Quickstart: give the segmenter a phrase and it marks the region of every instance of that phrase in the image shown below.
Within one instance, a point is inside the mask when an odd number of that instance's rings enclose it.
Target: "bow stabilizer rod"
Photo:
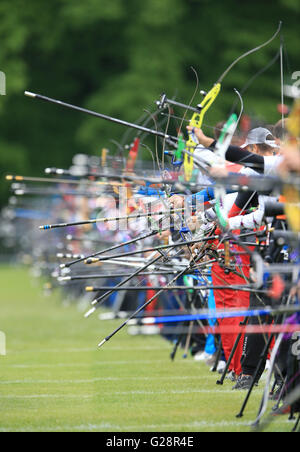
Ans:
[[[171,145],[176,146],[178,139],[177,137],[174,137],[159,131],[148,128],[116,118],[106,115],[87,109],[68,103],[52,98],[39,94],[28,91],[24,91],[25,96],[41,100],[59,105],[63,107],[78,111],[98,118],[103,119],[128,127],[136,129],[148,134],[155,135],[164,139]]]

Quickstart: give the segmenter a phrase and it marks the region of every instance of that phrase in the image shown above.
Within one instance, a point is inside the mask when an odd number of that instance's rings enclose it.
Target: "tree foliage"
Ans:
[[[0,160],[1,174],[19,172],[29,175],[42,174],[46,166],[68,167],[74,154],[80,152],[98,154],[104,146],[116,151],[111,139],[120,141],[126,131],[124,127],[27,98],[23,94],[25,90],[33,91],[128,121],[136,121],[146,111],[154,111],[156,101],[162,92],[184,103],[189,103],[196,87],[196,72],[199,79],[199,87],[194,102],[201,102],[200,89],[209,89],[228,65],[239,55],[269,39],[275,31],[281,19],[283,23],[282,34],[284,41],[284,75],[288,81],[293,71],[300,70],[298,27],[300,8],[298,0],[275,0],[271,3],[254,0],[237,1],[181,0],[79,0],[0,0],[0,70],[6,74],[6,95],[0,97]],[[242,90],[252,76],[269,63],[279,49],[280,40],[276,39],[272,44],[239,62],[224,80],[221,94],[205,119],[211,125],[227,117],[236,99],[232,88]],[[268,123],[279,120],[277,105],[280,101],[280,70],[278,59],[266,72],[256,78],[244,94],[245,111]],[[1,178],[1,203],[8,196]],[[183,111],[175,111],[180,116]]]

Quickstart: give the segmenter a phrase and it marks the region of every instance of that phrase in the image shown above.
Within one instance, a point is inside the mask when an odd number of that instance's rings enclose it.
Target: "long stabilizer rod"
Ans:
[[[87,109],[71,104],[36,93],[25,91],[24,94],[29,97],[42,100],[48,102],[53,103],[57,105],[84,113],[98,118],[107,120],[124,126],[133,128],[149,134],[155,135],[160,137],[176,145],[178,138],[169,135],[159,131],[151,129],[132,123],[112,117]]]

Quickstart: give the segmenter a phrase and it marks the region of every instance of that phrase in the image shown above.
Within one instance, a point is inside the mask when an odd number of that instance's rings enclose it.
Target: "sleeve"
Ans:
[[[264,163],[265,169],[265,174],[269,176],[273,176],[277,175],[278,165],[282,162],[283,158],[283,156],[279,155],[275,156],[268,156],[264,157],[265,165]]]
[[[200,192],[196,193],[191,196],[192,205],[195,206],[196,206],[198,202],[207,203],[213,200],[214,200],[214,192],[213,187],[210,186],[205,189],[201,190]]]
[[[258,204],[258,196],[256,192],[251,191],[247,191],[245,192],[239,192],[233,205],[228,214],[228,217],[233,217],[239,215],[245,210],[249,209],[249,207],[257,206]]]
[[[225,159],[231,162],[238,163],[247,166],[251,167],[259,173],[264,173],[264,168],[265,162],[264,157],[250,152],[241,148],[236,146],[230,145],[227,150],[225,154]],[[215,147],[216,142],[211,144],[211,148]]]
[[[264,208],[260,208],[255,211],[247,215],[239,215],[228,219],[228,226],[230,230],[240,229],[242,228],[251,229],[258,228],[262,223],[264,215]]]

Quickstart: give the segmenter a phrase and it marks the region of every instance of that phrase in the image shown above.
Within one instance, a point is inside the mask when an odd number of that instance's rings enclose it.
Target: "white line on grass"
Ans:
[[[187,390],[182,390],[148,391],[143,390],[125,391],[121,391],[112,393],[111,391],[91,394],[82,394],[78,395],[68,394],[36,394],[16,395],[8,394],[0,395],[0,399],[28,399],[51,398],[91,398],[99,396],[109,395],[110,397],[113,395],[119,396],[140,395],[148,395],[177,394],[192,394],[190,393],[199,394],[221,394],[241,395],[240,391],[233,391],[230,389],[217,389],[213,390],[205,389],[189,389]]]
[[[155,379],[161,380],[165,379],[169,381],[176,380],[207,380],[208,377],[211,377],[211,379],[215,379],[215,375],[207,375],[205,376],[162,376],[140,377],[133,376],[111,377],[97,377],[89,379],[55,379],[41,380],[35,379],[13,380],[6,380],[0,381],[0,385],[29,384],[88,384],[95,383],[101,381],[122,381],[126,380],[143,381],[151,381]]]
[[[195,430],[199,432],[204,431],[207,429],[226,428],[247,427],[251,428],[251,425],[249,421],[242,422],[240,421],[221,421],[217,422],[201,421],[195,421],[188,423],[149,424],[129,425],[119,425],[107,423],[93,424],[70,425],[56,426],[48,426],[38,427],[34,426],[30,427],[17,429],[18,432],[36,432],[40,431],[63,432],[75,431],[82,432],[94,431],[97,432],[118,432],[116,431],[122,432],[126,431],[131,432],[148,432],[155,431],[159,437],[159,432],[180,432],[181,430],[194,432]],[[280,418],[273,421],[275,425],[279,423],[281,425],[286,424],[290,425],[291,421],[285,418]],[[10,432],[14,430],[12,429],[0,427],[0,432]]]
[[[8,350],[8,354],[13,355],[20,354],[24,355],[24,353],[56,353],[79,353],[94,352],[99,350],[94,347],[89,347],[87,348],[65,348],[41,349],[19,350],[21,351],[13,350]],[[128,351],[132,352],[137,351],[153,351],[165,349],[166,350],[170,350],[170,346],[165,345],[160,347],[147,347],[143,346],[139,347],[129,347],[125,348],[120,346],[109,347],[109,352],[114,351]]]
[[[49,364],[51,363],[39,364],[10,364],[6,367],[15,368],[40,368],[63,367],[91,367],[91,365],[95,366],[110,365],[121,365],[146,364],[153,365],[161,363],[165,363],[165,360],[143,360],[135,359],[137,360],[117,361],[102,361],[81,363],[75,362],[77,363],[57,363]],[[188,360],[184,362],[195,365],[200,365],[194,361],[188,361]],[[5,364],[1,367],[5,368]]]
[[[0,395],[0,400],[3,399],[44,399],[49,398],[58,399],[62,398],[62,399],[66,398],[67,399],[88,399],[94,397],[94,395],[81,394],[77,395],[73,394],[34,394],[18,395],[6,394],[4,395]]]
[[[188,394],[192,393],[197,394],[221,394],[219,393],[226,394],[240,394],[240,391],[234,391],[233,392],[231,388],[229,389],[217,389],[213,390],[207,389],[198,389],[176,390],[170,390],[150,391],[140,390],[126,391],[114,392],[115,395],[126,395],[124,396],[133,395],[151,395],[174,394]]]
[[[55,426],[44,426],[40,428],[32,427],[17,429],[21,432],[46,431],[59,431],[63,432],[74,431],[84,432],[89,431],[94,431],[98,432],[105,431],[114,432],[118,431],[122,432],[126,431],[131,432],[144,432],[148,431],[163,432],[179,432],[183,429],[186,431],[194,431],[191,429],[196,429],[201,432],[201,429],[235,427],[250,427],[249,422],[229,421],[214,422],[202,421],[195,421],[197,422],[185,423],[153,424],[133,425],[129,426],[123,425],[117,425],[108,423],[75,425]],[[11,430],[4,428],[0,428],[0,432],[8,432]]]

